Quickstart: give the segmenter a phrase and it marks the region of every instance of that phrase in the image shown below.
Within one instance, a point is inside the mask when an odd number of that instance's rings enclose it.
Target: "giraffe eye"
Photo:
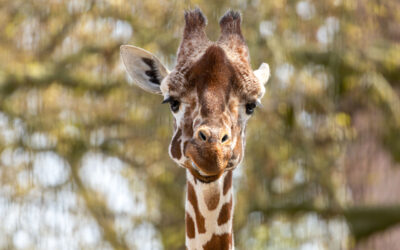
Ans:
[[[180,102],[175,99],[171,97],[167,97],[162,103],[164,104],[165,103],[169,103],[172,111],[175,113],[179,110]]]
[[[256,106],[256,103],[254,102],[250,103],[247,103],[246,106],[246,114],[250,115],[254,113],[254,110]]]
[[[171,109],[174,113],[178,111],[180,106],[180,102],[176,100],[171,100],[170,103],[170,107]]]

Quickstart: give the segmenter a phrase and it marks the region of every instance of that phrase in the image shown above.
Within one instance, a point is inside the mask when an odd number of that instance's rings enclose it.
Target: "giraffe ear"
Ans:
[[[153,93],[157,94],[161,94],[160,86],[161,82],[169,73],[169,72],[165,67],[160,61],[160,60],[151,53],[143,49],[134,46],[128,45],[122,45],[120,48],[120,52],[122,60],[129,75],[134,81],[134,84],[147,91]]]
[[[266,63],[262,63],[258,69],[252,72],[254,73],[254,74],[262,85],[266,84],[270,76],[270,72],[269,65]]]

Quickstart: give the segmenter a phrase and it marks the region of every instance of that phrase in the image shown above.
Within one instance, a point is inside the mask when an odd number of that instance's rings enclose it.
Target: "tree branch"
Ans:
[[[253,209],[253,211],[261,211],[266,217],[279,213],[284,213],[290,215],[297,215],[303,213],[316,213],[324,218],[337,217],[343,217],[347,222],[351,230],[354,237],[358,241],[368,237],[373,234],[389,228],[400,223],[400,204],[384,206],[357,206],[345,208],[320,208],[308,203],[303,203],[301,204],[293,204],[278,206],[270,206],[262,208],[258,207]]]

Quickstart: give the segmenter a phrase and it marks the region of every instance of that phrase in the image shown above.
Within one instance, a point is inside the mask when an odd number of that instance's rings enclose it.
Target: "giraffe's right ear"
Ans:
[[[147,51],[137,47],[128,45],[122,45],[120,48],[120,53],[125,66],[128,73],[133,80],[136,85],[145,90],[149,92],[157,94],[161,94],[160,86],[161,82],[169,73],[169,72],[156,56]]]

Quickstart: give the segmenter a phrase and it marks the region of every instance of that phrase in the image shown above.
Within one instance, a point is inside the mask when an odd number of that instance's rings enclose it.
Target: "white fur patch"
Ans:
[[[183,154],[183,146],[184,138],[182,128],[182,122],[187,105],[188,104],[182,103],[181,104],[179,110],[176,114],[172,112],[176,122],[177,127],[175,132],[172,138],[174,139],[179,129],[181,128],[182,135],[181,136],[180,140],[181,142],[179,146],[180,147],[181,155],[180,159],[177,159],[172,156],[171,148],[172,146],[172,140],[169,146],[169,150],[168,150],[170,158],[174,160],[179,166],[184,167],[185,159],[184,155]]]

